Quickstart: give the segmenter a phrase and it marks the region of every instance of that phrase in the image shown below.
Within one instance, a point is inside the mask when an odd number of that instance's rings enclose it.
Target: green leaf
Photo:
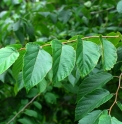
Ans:
[[[102,87],[104,85],[113,78],[112,75],[106,72],[100,72],[102,73],[98,73],[90,76],[84,79],[80,86],[79,85],[79,89],[77,98],[78,102],[81,98],[82,100],[82,97],[90,93],[96,89]]]
[[[107,38],[107,40],[111,42],[113,44],[115,45],[113,46],[117,46],[119,42],[121,39],[120,37],[116,38],[116,36],[115,38],[113,37],[111,38]],[[109,36],[114,36],[120,35],[119,32],[115,33],[116,32],[112,32],[106,35]]]
[[[103,69],[106,70],[111,70],[109,69],[113,68],[114,64],[116,64],[117,58],[117,51],[114,45],[109,41],[105,39],[102,39],[101,37],[102,45],[102,59]]]
[[[38,94],[38,89],[34,87],[34,88],[31,89],[26,96],[26,97],[31,98],[32,98]]]
[[[88,41],[82,41],[78,36],[78,41],[76,53],[76,59],[77,57],[76,63],[80,72],[81,76],[84,77],[92,71],[95,66],[96,66],[100,56],[99,48],[98,45],[92,42]]]
[[[114,68],[114,72],[117,73],[118,70],[121,70],[122,60],[122,47],[118,47],[120,48],[117,48],[117,62]]]
[[[16,5],[21,3],[23,1],[21,0],[12,0],[12,4]]]
[[[114,117],[111,118],[112,123],[110,124],[122,124],[122,122],[121,122]]]
[[[25,38],[24,34],[22,30],[19,30],[15,31],[15,33],[21,44],[24,44]]]
[[[19,55],[18,51],[17,51],[12,48],[6,48],[8,47],[0,49],[0,74],[1,74],[9,68],[16,60],[19,56]]]
[[[68,77],[69,82],[74,86],[75,86],[76,80],[76,79],[71,73]]]
[[[108,92],[107,90],[103,89],[98,89],[93,92],[87,95],[80,100],[77,104],[75,111],[75,120],[78,120],[82,118],[89,113],[89,112],[98,107],[109,100],[113,95]]]
[[[27,44],[26,46],[26,50],[27,50],[24,57],[24,62],[23,73],[23,77],[26,89],[29,90],[43,80],[47,73],[48,73],[52,66],[52,59],[50,55],[50,54],[45,51],[41,49],[39,45],[33,44],[29,43],[31,44]]]
[[[88,1],[84,3],[85,6],[89,8],[92,6],[92,2],[90,1]]]
[[[117,104],[121,111],[122,111],[122,102],[121,104],[118,100],[117,103]]]
[[[101,110],[98,110],[94,111],[90,113],[88,113],[88,115],[81,119],[78,124],[98,124],[99,118],[101,116],[102,112]]]
[[[102,114],[99,119],[99,123],[97,124],[111,124],[111,116],[106,114]]]
[[[12,67],[12,72],[15,79],[19,78],[18,77],[19,72],[22,70],[23,64],[23,57],[25,53],[25,50],[22,50],[18,53],[20,54],[18,58],[15,62]]]
[[[75,65],[76,56],[75,49],[74,51],[73,47],[66,45],[62,45],[61,42],[60,42],[57,40],[53,40],[52,42],[53,58],[53,81],[55,82],[60,81],[67,77],[69,74],[70,76],[70,74],[73,69]]]
[[[45,91],[45,90],[47,86],[47,82],[44,78],[40,83],[39,81],[38,88],[40,93]]]
[[[36,111],[32,110],[26,109],[24,113],[25,114],[29,116],[37,118],[38,117],[38,113]]]
[[[16,95],[24,86],[24,82],[22,76],[22,72],[20,72],[18,76],[18,78],[15,85],[14,90],[14,91]]]
[[[32,120],[29,118],[27,118],[23,117],[25,118],[21,118],[17,120],[19,123],[24,124],[33,124]]]
[[[63,86],[66,90],[74,94],[77,94],[78,90],[79,87],[77,85],[73,86],[71,85],[73,84],[68,83],[64,83]]]
[[[20,44],[9,44],[11,45],[7,45],[6,47],[10,47],[14,48],[18,50],[18,49],[22,48],[22,45]]]
[[[56,104],[57,96],[54,94],[50,92],[47,92],[44,96],[45,100],[49,103],[54,104]]]
[[[122,13],[122,0],[118,2],[117,7],[117,11],[120,13]]]
[[[35,101],[33,103],[37,109],[38,108],[40,111],[42,108],[42,106],[39,102]]]
[[[70,18],[70,17],[72,14],[71,10],[64,10],[60,11],[58,19],[64,23],[68,23],[67,22]]]
[[[17,31],[19,29],[21,22],[19,19],[18,21],[13,24],[12,25],[13,31]]]

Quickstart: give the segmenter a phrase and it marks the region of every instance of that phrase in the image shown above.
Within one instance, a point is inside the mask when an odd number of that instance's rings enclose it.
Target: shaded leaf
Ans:
[[[89,112],[98,107],[109,100],[113,95],[109,93],[110,92],[104,89],[98,89],[93,92],[87,95],[80,100],[77,104],[75,111],[75,120],[78,120],[82,118],[89,113]]]
[[[33,122],[28,118],[24,118],[26,117],[22,118],[21,118],[17,120],[19,123],[24,124],[33,124]]]
[[[15,62],[12,67],[12,72],[15,79],[19,78],[18,77],[19,72],[22,70],[23,64],[23,57],[25,53],[25,50],[22,50],[18,53],[20,54],[18,58]]]
[[[118,100],[117,103],[117,104],[121,111],[122,111],[122,102],[121,104]]]
[[[26,96],[26,97],[31,98],[32,98],[38,94],[38,89],[34,87],[35,88],[30,89],[30,90]]]
[[[36,107],[41,110],[42,108],[42,106],[39,102],[35,101],[33,103],[35,106]]]
[[[45,90],[47,86],[47,82],[44,78],[40,83],[39,81],[38,88],[40,93],[45,91]]]
[[[82,100],[82,97],[90,93],[96,89],[102,87],[104,85],[113,78],[112,75],[106,72],[100,72],[102,73],[97,73],[86,78],[85,78],[79,87],[79,89],[77,98],[78,102],[81,98]]]
[[[26,109],[24,113],[25,114],[29,116],[37,118],[38,117],[38,113],[36,111],[28,109]]]
[[[75,86],[76,80],[75,82],[76,79],[71,73],[68,77],[69,82],[74,86]]]
[[[50,92],[47,92],[44,97],[45,97],[45,99],[48,103],[55,104],[57,99],[57,96],[54,94]]]
[[[18,78],[15,85],[14,90],[15,94],[16,94],[24,87],[24,83],[22,75],[22,72],[20,72],[18,76]]]

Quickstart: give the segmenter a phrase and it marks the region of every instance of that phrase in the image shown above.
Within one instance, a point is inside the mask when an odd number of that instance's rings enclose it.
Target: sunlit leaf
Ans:
[[[106,70],[110,70],[112,67],[113,69],[113,67],[115,64],[117,60],[117,51],[114,45],[109,41],[105,39],[102,39],[101,37],[102,45],[102,59],[103,69]]]
[[[102,114],[99,119],[99,123],[97,124],[111,124],[111,116],[107,114]]]
[[[73,47],[66,45],[62,45],[61,42],[60,42],[57,40],[53,40],[52,42],[53,58],[53,79],[54,79],[53,81],[55,82],[60,81],[67,77],[69,74],[70,76],[70,74],[73,69],[75,65],[76,56],[75,51],[73,48]]]
[[[19,56],[19,52],[15,50],[12,48],[9,47],[7,48],[8,47],[0,49],[0,74],[1,74],[9,68],[16,60]]]
[[[122,13],[122,0],[120,0],[117,5],[117,11],[120,13]]]
[[[98,124],[99,118],[101,116],[102,112],[101,110],[98,110],[94,111],[90,113],[87,114],[89,115],[87,115],[83,118],[81,120],[80,119],[78,124]]]
[[[32,43],[26,45],[26,50],[27,50],[24,57],[24,62],[23,73],[23,77],[26,89],[29,90],[34,86],[38,84],[38,83],[42,81],[51,68],[52,66],[52,58],[49,53],[48,53],[45,51],[41,49],[39,45],[31,44]]]
[[[110,124],[122,124],[122,122],[121,122],[114,117],[111,118],[112,123]]]
[[[100,56],[100,53],[98,45],[92,42],[83,40],[83,41],[79,38],[78,37],[78,41],[76,53],[76,59],[77,57],[76,63],[80,72],[81,76],[84,77],[92,71],[95,66],[96,66]]]

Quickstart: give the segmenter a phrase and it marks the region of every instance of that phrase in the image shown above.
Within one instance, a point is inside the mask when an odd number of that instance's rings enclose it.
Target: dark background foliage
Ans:
[[[49,42],[53,39],[59,39],[63,40],[68,39],[76,35],[91,36],[100,34],[105,35],[114,35],[114,32],[122,32],[122,15],[117,12],[116,8],[118,1],[116,0],[93,0],[89,1],[81,0],[42,0],[38,1],[32,0],[2,0],[0,3],[0,47],[4,47],[8,45],[20,44],[24,47],[26,43],[31,42],[35,42],[42,46],[45,42]],[[77,91],[79,84],[82,80],[81,78],[78,78],[77,85],[72,86],[72,80],[73,80],[71,76],[67,78],[59,84],[54,86],[50,85],[51,79],[49,74],[47,78],[48,81],[46,90],[30,105],[20,114],[18,116],[11,124],[71,124],[75,124],[74,119],[74,113],[76,105],[76,97]],[[12,67],[0,75],[0,123],[3,124],[9,120],[31,100],[39,91],[39,87],[34,87],[27,93],[25,89],[23,88],[18,92],[16,88],[17,86],[16,73],[13,73],[14,67]],[[114,93],[117,87],[117,80],[115,79],[108,83],[105,88]],[[120,111],[116,105],[112,110],[112,114],[122,121]],[[114,75],[119,75],[120,71],[116,65],[115,68],[110,72]],[[113,99],[100,107],[105,109],[109,108],[113,101]],[[119,93],[119,100],[122,101],[122,90]],[[74,68],[72,75],[78,76]],[[47,46],[46,50],[50,52]]]

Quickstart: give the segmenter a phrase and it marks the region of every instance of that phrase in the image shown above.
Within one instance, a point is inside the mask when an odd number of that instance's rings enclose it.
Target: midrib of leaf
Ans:
[[[60,54],[59,58],[60,56],[59,61],[57,73],[58,75],[59,68],[61,64],[60,65],[61,61],[62,53],[62,47],[64,46],[61,46],[61,56]]]
[[[104,44],[103,46],[104,43],[102,41],[102,48],[101,46],[102,52],[102,58],[105,65],[105,60],[104,57],[105,59],[104,54],[104,46],[103,48]]]

